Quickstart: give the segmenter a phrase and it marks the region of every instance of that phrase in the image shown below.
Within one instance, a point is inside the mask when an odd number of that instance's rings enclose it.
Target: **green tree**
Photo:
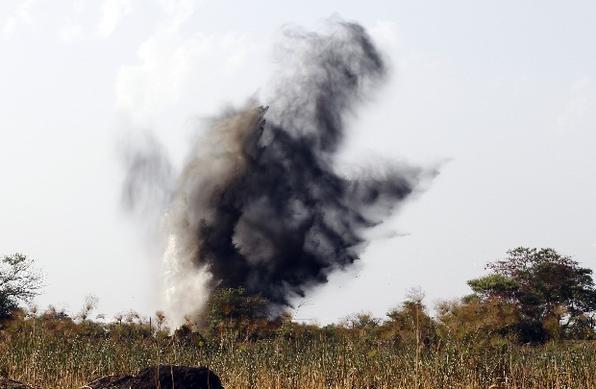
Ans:
[[[533,342],[554,338],[577,332],[573,327],[590,321],[596,308],[596,292],[591,269],[580,267],[577,261],[568,256],[564,256],[549,248],[541,249],[520,247],[507,252],[506,258],[489,263],[486,268],[492,271],[490,275],[468,281],[468,286],[484,301],[495,300],[515,305],[519,312],[518,334],[521,340]]]
[[[19,307],[19,303],[24,303],[28,302],[39,293],[41,286],[41,276],[33,270],[33,261],[22,254],[17,253],[10,256],[4,256],[0,261],[0,319],[5,319],[10,317],[13,311]]]
[[[269,305],[267,300],[259,296],[247,295],[243,288],[221,288],[214,291],[209,298],[205,320],[209,332],[220,337],[221,342],[224,342],[224,338],[233,341],[247,341],[255,337],[259,337],[259,333],[264,332],[267,328],[269,313]]]

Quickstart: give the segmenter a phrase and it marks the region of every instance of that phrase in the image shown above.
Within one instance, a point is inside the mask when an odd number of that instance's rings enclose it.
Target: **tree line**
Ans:
[[[551,341],[596,339],[596,292],[591,269],[581,267],[578,262],[553,250],[520,247],[509,251],[503,258],[487,263],[487,275],[467,281],[472,293],[457,300],[440,302],[432,316],[424,302],[422,291],[412,291],[400,305],[389,311],[383,320],[366,313],[354,314],[337,323],[323,327],[295,322],[288,311],[272,313],[268,302],[263,297],[248,294],[242,289],[219,288],[211,295],[201,320],[197,322],[189,321],[173,333],[175,338],[199,344],[209,342],[222,346],[278,337],[294,341],[303,341],[316,337],[321,338],[356,337],[363,341],[415,345],[416,352],[431,347],[439,347],[447,338],[481,346],[509,342],[525,344],[538,344]],[[17,254],[0,259],[0,330],[16,319],[27,319],[22,307],[41,291],[41,276],[32,269],[33,262],[24,255]],[[83,314],[75,319],[51,307],[40,316],[52,322],[61,322],[60,329],[83,325],[87,331],[98,336],[170,336],[166,317],[159,311],[150,322],[133,313],[126,316],[124,326],[121,317],[106,325],[92,322],[88,318],[95,302],[87,302]]]

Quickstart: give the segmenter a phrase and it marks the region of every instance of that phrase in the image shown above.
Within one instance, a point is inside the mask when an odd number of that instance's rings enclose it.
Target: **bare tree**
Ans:
[[[92,311],[96,309],[98,304],[98,298],[94,295],[90,294],[85,297],[85,301],[83,306],[81,310],[77,315],[76,317],[81,321],[86,321],[89,317],[91,315]]]
[[[33,269],[33,261],[21,253],[16,253],[10,256],[4,256],[0,261],[0,319],[9,317],[14,310],[18,308],[19,304],[30,302],[32,298],[38,295],[42,285],[42,276]]]

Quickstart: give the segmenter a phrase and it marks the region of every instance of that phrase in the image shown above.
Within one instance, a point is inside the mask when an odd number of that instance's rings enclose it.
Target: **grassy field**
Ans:
[[[159,363],[208,366],[218,374],[227,388],[505,388],[596,388],[596,345],[595,341],[553,343],[534,347],[502,343],[477,347],[454,341],[444,341],[431,347],[375,341],[367,337],[325,337],[322,332],[291,338],[282,336],[249,342],[214,340],[208,341],[197,335],[170,337],[135,324],[113,324],[106,327],[91,323],[76,324],[66,321],[38,319],[24,320],[0,333],[0,374],[44,388],[77,388],[97,376],[121,373],[133,373],[144,367]]]

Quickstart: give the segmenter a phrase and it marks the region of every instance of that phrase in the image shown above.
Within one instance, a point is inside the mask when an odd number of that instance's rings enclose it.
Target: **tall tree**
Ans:
[[[499,299],[516,305],[521,315],[522,320],[519,325],[520,333],[527,340],[543,340],[549,336],[558,336],[570,327],[579,323],[584,323],[596,310],[596,292],[591,269],[580,267],[577,261],[568,256],[564,256],[549,248],[541,249],[520,247],[507,252],[507,257],[487,264],[487,269],[491,270],[491,275],[471,280],[467,283],[477,295],[485,299]]]

